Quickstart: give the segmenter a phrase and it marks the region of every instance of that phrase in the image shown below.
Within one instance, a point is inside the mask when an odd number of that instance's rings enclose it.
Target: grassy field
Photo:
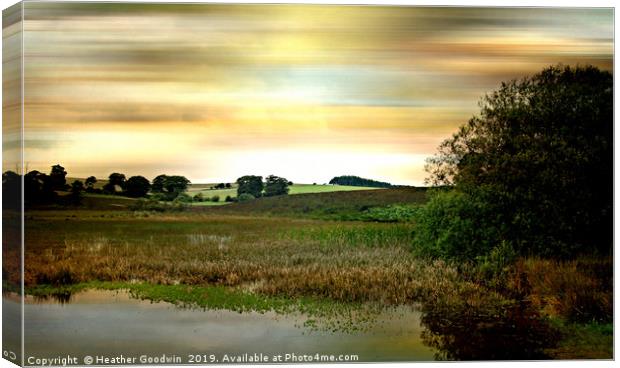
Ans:
[[[294,184],[289,187],[289,195],[312,193],[320,193],[346,191],[369,190],[381,189],[380,188],[362,187],[352,186],[332,185]],[[193,195],[201,192],[206,199],[216,195],[219,196],[222,202],[226,196],[235,197],[237,196],[237,185],[232,183],[232,188],[228,189],[208,189],[216,184],[191,184],[188,190],[188,194]]]
[[[377,190],[382,188],[366,187],[355,186],[320,184],[322,185],[306,184],[294,184],[289,187],[289,194],[321,193],[329,192],[344,191],[371,190]]]
[[[406,217],[396,221],[383,221],[375,215],[415,208],[426,202],[426,190],[411,188],[393,189],[305,194],[268,198],[216,207],[191,207],[189,211],[156,213],[129,211],[133,200],[123,197],[87,195],[83,207],[51,207],[44,209],[29,209],[26,214],[25,285],[29,293],[40,295],[66,293],[90,287],[130,289],[139,297],[207,307],[240,310],[299,310],[323,316],[335,330],[362,326],[370,314],[350,311],[363,305],[365,311],[405,304],[420,306],[424,314],[425,340],[451,359],[502,358],[588,357],[611,358],[612,260],[607,258],[558,261],[523,259],[498,273],[490,275],[463,264],[456,265],[415,257],[415,222]],[[19,282],[19,250],[8,246],[5,241],[3,273],[9,284]],[[478,350],[463,350],[464,346],[479,346]],[[592,311],[592,318],[583,315]]]

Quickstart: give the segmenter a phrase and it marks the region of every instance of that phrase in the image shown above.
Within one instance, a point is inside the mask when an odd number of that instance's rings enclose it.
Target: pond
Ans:
[[[420,361],[433,360],[434,351],[423,343],[421,335],[420,313],[411,307],[400,307],[383,311],[368,330],[352,332],[327,331],[303,327],[304,315],[279,315],[274,313],[236,312],[221,310],[203,310],[180,308],[168,303],[139,300],[122,291],[90,290],[72,295],[68,301],[27,297],[24,308],[25,326],[25,357],[43,358],[69,355],[78,357],[80,366],[85,356],[118,357],[138,357],[145,355],[152,357],[179,357],[181,363],[188,363],[191,355],[196,359],[216,359],[220,363],[236,359],[254,359],[262,354],[270,357],[280,354],[285,358],[315,359],[317,354],[324,356],[356,355],[359,362],[396,361]],[[18,315],[19,303],[5,299],[5,313]],[[302,358],[305,354],[313,358]]]

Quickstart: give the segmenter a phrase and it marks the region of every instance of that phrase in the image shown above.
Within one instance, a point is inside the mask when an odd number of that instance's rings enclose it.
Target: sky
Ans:
[[[479,110],[479,100],[505,81],[536,73],[546,66],[562,63],[567,65],[590,64],[612,71],[613,61],[613,13],[612,9],[408,7],[398,6],[120,4],[25,3],[24,42],[24,161],[27,169],[48,172],[51,165],[61,163],[72,177],[105,177],[113,171],[152,178],[162,173],[183,175],[196,183],[231,182],[241,175],[278,175],[298,183],[327,183],[333,176],[350,174],[405,185],[423,185],[425,159],[434,153],[438,145]],[[11,136],[5,133],[5,150],[11,149]],[[13,33],[8,25],[2,30],[5,40]]]

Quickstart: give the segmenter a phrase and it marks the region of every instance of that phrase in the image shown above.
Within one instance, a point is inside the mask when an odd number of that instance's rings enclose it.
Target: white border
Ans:
[[[228,0],[192,1],[149,0],[151,1],[126,1],[139,3],[143,2],[156,3],[212,3],[279,4],[326,4],[349,5],[398,5],[437,6],[502,7],[580,7],[586,8],[599,7],[614,8],[614,26],[615,24],[615,2],[607,0],[592,0],[588,1],[578,0],[565,1],[555,0],[525,0],[517,1],[477,0],[473,1],[463,0],[446,0],[442,1],[420,0],[388,0],[384,2],[379,0],[372,1],[354,0],[306,0],[270,1],[252,0],[234,1]],[[556,361],[534,362],[512,362],[475,362],[411,363],[380,363],[376,366],[387,367],[418,367],[422,368],[435,367],[439,364],[446,365],[493,367],[499,365],[503,367],[578,367],[606,367],[616,365],[614,361]],[[618,129],[614,129],[614,225],[614,229],[620,229],[620,221],[617,216],[615,195],[620,177],[618,170],[619,155],[616,147],[620,139],[620,134]],[[619,308],[617,303],[618,287],[617,279],[614,272],[614,317],[618,315]],[[618,351],[617,326],[614,319],[614,357]],[[18,2],[11,0],[0,0],[0,7],[4,9]],[[0,368],[16,366],[3,359],[0,359]],[[615,128],[615,114],[618,103],[618,96],[614,93],[614,128]],[[342,364],[322,364],[313,366],[328,367],[342,367]],[[22,102],[24,93],[23,58],[22,53]],[[614,71],[618,70],[614,42]],[[618,260],[618,252],[614,252],[614,270]],[[262,365],[259,367],[282,367],[282,365]],[[614,28],[614,40],[618,38],[618,29]],[[617,79],[614,72],[614,92]],[[23,246],[22,249],[22,273],[24,268],[23,259]],[[64,0],[68,2],[84,2],[77,0]],[[23,126],[24,111],[22,107],[22,130]],[[22,141],[22,165],[23,163],[23,139]],[[23,352],[23,338],[24,334],[22,333],[22,354]],[[98,1],[102,2],[119,2],[117,1]],[[3,323],[0,318],[0,330]],[[172,366],[155,366],[159,367],[174,367]],[[22,223],[22,238],[23,236],[23,221]],[[356,363],[358,365],[371,363]],[[23,316],[23,302],[22,304],[22,318]],[[0,347],[2,337],[0,333]],[[0,192],[0,201],[3,196]],[[23,49],[23,36],[22,38],[22,51]],[[23,317],[22,319],[22,330],[23,332]],[[0,58],[2,52],[0,47]],[[347,363],[346,366],[353,366]],[[242,365],[247,367],[252,365]]]

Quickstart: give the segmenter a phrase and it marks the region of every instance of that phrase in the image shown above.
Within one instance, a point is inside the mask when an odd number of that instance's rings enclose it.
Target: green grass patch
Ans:
[[[289,187],[289,195],[311,193],[321,193],[334,192],[347,191],[370,190],[377,190],[382,188],[366,187],[355,186],[337,185],[329,185],[299,184],[295,184]]]
[[[420,205],[400,205],[397,204],[384,207],[374,207],[370,208],[360,216],[360,219],[365,221],[386,222],[412,222],[417,214],[419,213]]]
[[[196,202],[187,203],[193,206],[199,206],[197,207],[204,206],[219,206],[228,205],[232,203],[233,202],[226,202],[221,199],[217,202],[208,201]]]
[[[377,305],[373,305],[357,303],[342,303],[331,300],[308,297],[290,298],[282,296],[268,296],[250,292],[238,288],[234,288],[217,285],[198,286],[182,285],[169,285],[140,283],[91,281],[90,282],[59,286],[47,285],[39,285],[26,288],[26,294],[41,298],[58,298],[62,300],[68,300],[69,295],[91,289],[102,290],[127,290],[131,296],[137,299],[155,302],[167,302],[183,308],[196,308],[208,310],[224,310],[242,313],[247,312],[256,312],[260,313],[273,312],[280,314],[300,313],[306,317],[303,325],[312,329],[318,329],[345,332],[352,332],[362,330],[370,326],[382,309]]]
[[[382,189],[381,188],[365,187],[352,186],[316,184],[318,185],[308,184],[294,184],[289,187],[289,195],[305,194],[312,193],[323,193],[347,191],[374,190]],[[191,185],[188,190],[188,194],[193,195],[200,193],[202,193],[205,198],[210,198],[215,195],[220,196],[222,202],[226,196],[235,197],[237,196],[237,185],[233,184],[232,188],[222,189],[209,189],[209,184],[198,184],[196,185]]]
[[[206,198],[210,198],[216,195],[220,197],[220,201],[224,201],[227,196],[233,197],[237,197],[237,190],[236,185],[232,188],[222,189],[211,189],[200,186],[197,187],[191,186],[188,189],[187,194],[193,197],[193,196],[201,192],[205,199]]]

